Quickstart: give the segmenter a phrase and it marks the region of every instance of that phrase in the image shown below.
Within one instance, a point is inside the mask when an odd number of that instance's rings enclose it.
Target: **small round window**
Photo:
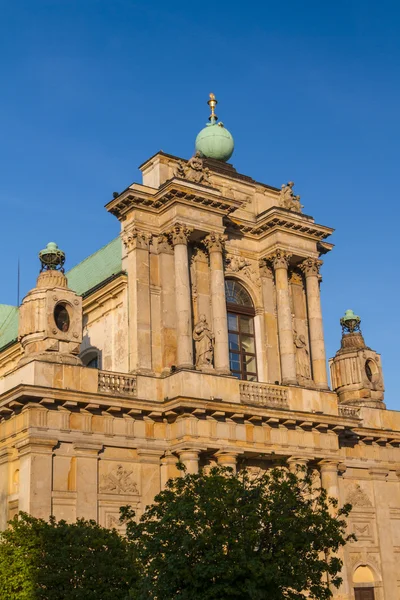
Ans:
[[[69,331],[70,324],[70,320],[68,311],[65,304],[57,304],[54,310],[54,318],[56,325],[60,331],[65,332]]]

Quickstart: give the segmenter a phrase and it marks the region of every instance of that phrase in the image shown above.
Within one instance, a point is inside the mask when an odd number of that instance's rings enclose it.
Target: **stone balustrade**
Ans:
[[[135,376],[115,372],[107,371],[98,371],[98,391],[102,393],[109,393],[118,396],[123,395],[132,396],[136,396],[137,390],[137,380]]]
[[[253,382],[239,381],[240,393],[240,399],[242,403],[255,405],[258,406],[265,406],[273,408],[280,408],[289,409],[287,389],[283,387],[260,383]]]

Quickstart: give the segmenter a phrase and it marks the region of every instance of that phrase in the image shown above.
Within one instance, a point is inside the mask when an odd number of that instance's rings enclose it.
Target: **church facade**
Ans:
[[[196,139],[196,154],[188,161],[160,152],[141,165],[142,183],[134,183],[111,200],[105,208],[122,224],[120,236],[64,274],[65,254],[52,242],[39,254],[41,269],[37,282],[18,307],[0,305],[0,528],[20,509],[46,519],[50,515],[72,521],[79,517],[94,519],[108,527],[119,527],[119,506],[129,504],[140,514],[170,478],[177,475],[176,464],[178,457],[191,473],[215,464],[259,472],[285,460],[290,470],[304,464],[330,495],[353,505],[348,528],[358,538],[343,550],[343,584],[334,596],[345,600],[400,600],[400,413],[386,409],[380,356],[366,345],[360,329],[360,318],[349,310],[341,320],[342,342],[337,354],[329,361],[331,376],[328,384],[320,296],[321,257],[333,248],[327,240],[332,231],[305,214],[292,182],[277,188],[258,182],[228,164],[234,141],[215,115],[216,100],[211,94],[211,121]]]

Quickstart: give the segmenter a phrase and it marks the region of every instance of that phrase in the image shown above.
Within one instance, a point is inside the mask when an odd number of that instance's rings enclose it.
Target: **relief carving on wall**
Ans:
[[[137,484],[132,478],[132,471],[128,471],[120,464],[108,473],[102,476],[102,480],[100,486],[100,492],[106,492],[116,494],[139,494]]]
[[[370,499],[366,493],[359,484],[355,484],[355,486],[348,493],[346,502],[352,504],[353,508],[364,507],[372,507],[372,503]]]
[[[210,185],[211,183],[209,178],[210,174],[210,170],[206,167],[204,167],[204,162],[199,152],[196,152],[194,156],[187,161],[186,163],[182,160],[178,162],[178,166],[176,171],[175,176],[179,178],[184,179],[205,185]]]
[[[251,266],[252,262],[244,257],[233,255],[228,255],[225,260],[226,270],[228,272],[235,273],[239,273],[250,280],[253,283],[259,287],[261,286],[261,281],[258,272]]]

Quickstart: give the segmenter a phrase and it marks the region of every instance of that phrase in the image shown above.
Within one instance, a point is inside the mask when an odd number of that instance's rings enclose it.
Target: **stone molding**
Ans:
[[[128,252],[137,249],[143,249],[148,251],[150,247],[152,240],[152,234],[142,231],[135,227],[133,227],[122,234],[122,240],[124,245]]]
[[[206,236],[203,240],[203,242],[207,249],[209,253],[214,252],[218,252],[222,253],[224,249],[225,245],[225,241],[227,240],[227,235],[215,232],[212,232]]]
[[[289,266],[289,262],[292,255],[286,251],[281,249],[277,249],[277,250],[265,259],[273,266],[274,270],[283,269],[287,270]]]
[[[180,245],[188,245],[188,240],[190,236],[193,231],[193,228],[188,227],[180,222],[176,222],[169,231],[166,232],[173,246]]]
[[[301,270],[302,270],[306,277],[318,277],[320,268],[324,262],[318,259],[312,258],[306,258],[299,266]]]

